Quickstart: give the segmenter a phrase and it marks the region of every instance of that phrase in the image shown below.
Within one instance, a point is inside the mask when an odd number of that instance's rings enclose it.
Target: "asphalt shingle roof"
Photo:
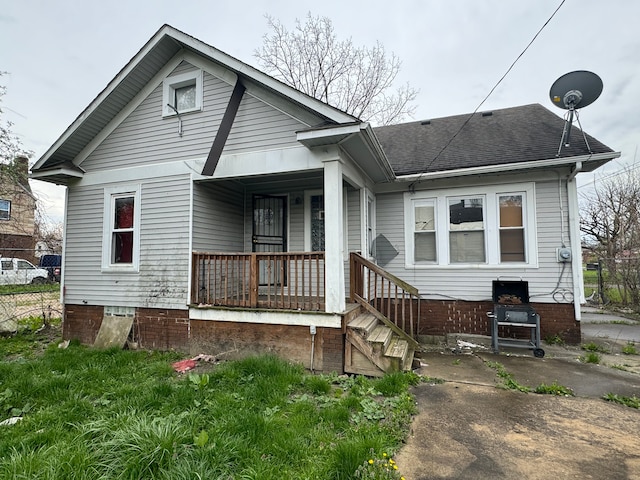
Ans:
[[[464,128],[460,129],[471,114],[453,116],[374,128],[375,134],[379,140],[397,176],[484,166],[490,166],[556,158],[564,126],[564,119],[538,104],[533,104],[485,112],[474,113]],[[575,121],[571,133],[571,147],[562,147],[560,158],[590,154]],[[587,137],[592,153],[608,153],[614,151],[591,136]],[[451,143],[443,149],[455,134]]]

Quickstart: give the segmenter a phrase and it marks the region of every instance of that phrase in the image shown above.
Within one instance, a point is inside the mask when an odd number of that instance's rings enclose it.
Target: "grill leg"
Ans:
[[[494,314],[491,318],[492,324],[492,349],[495,354],[499,353],[498,330],[498,320],[497,315]]]

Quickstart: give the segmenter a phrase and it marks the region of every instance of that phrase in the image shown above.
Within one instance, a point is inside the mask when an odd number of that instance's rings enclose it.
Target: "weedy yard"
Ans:
[[[28,330],[0,341],[0,419],[22,417],[17,423],[0,425],[0,479],[261,479],[298,479],[401,478],[392,457],[405,438],[416,405],[408,387],[420,380],[415,374],[392,374],[380,379],[310,375],[301,367],[268,355],[219,364],[196,374],[177,375],[170,365],[181,357],[175,353],[112,350],[100,351],[74,344],[61,350],[54,340],[45,350],[34,345],[53,338],[50,331],[35,333]]]

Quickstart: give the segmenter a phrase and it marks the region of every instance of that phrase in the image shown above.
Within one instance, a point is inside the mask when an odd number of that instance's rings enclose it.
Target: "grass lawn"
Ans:
[[[46,349],[34,347],[46,333],[25,332],[10,338],[0,338],[0,419],[23,417],[16,424],[0,426],[0,479],[214,479],[297,479],[401,478],[390,459],[406,437],[415,403],[408,390],[420,378],[411,373],[393,374],[376,380],[362,377],[308,375],[303,368],[268,355],[219,364],[194,374],[177,375],[170,365],[180,358],[177,354],[141,351],[97,350],[73,344],[66,349],[57,348],[56,340]],[[363,469],[374,470],[372,477]]]

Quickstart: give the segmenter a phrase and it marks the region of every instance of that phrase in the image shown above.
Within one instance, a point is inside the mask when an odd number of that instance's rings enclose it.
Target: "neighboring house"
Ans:
[[[8,164],[0,165],[0,257],[18,257],[33,261],[35,241],[34,237],[36,200],[29,184],[29,172],[28,159],[24,157],[18,157]]]
[[[64,336],[92,344],[102,323],[119,316],[134,317],[132,337],[144,347],[239,355],[268,350],[317,370],[377,374],[390,369],[407,368],[419,336],[463,332],[488,335],[493,279],[509,276],[528,280],[532,303],[541,314],[543,335],[562,334],[567,341],[578,342],[582,283],[575,174],[591,170],[620,155],[589,136],[590,154],[579,131],[574,128],[571,145],[556,156],[564,121],[539,105],[376,128],[299,92],[208,45],[167,25],[158,31],[31,169],[35,178],[67,186],[63,270]],[[568,248],[573,257],[559,263],[557,248]]]

